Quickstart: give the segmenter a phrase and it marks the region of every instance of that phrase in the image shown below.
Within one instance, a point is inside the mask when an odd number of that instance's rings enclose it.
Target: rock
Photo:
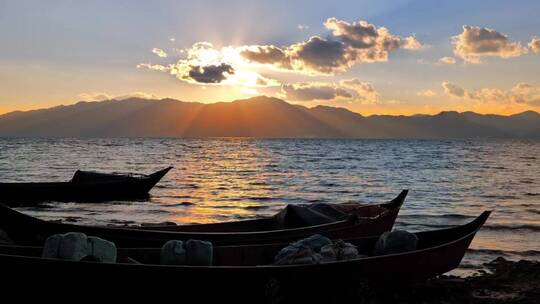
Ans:
[[[416,250],[417,246],[418,240],[417,236],[409,232],[400,230],[395,230],[391,232],[386,232],[381,235],[378,240],[375,246],[374,255],[380,255],[393,254]]]
[[[193,240],[189,239],[185,244],[186,252],[186,260],[188,265],[197,266],[211,266],[213,263],[213,246],[211,242],[204,241],[198,240]]]
[[[162,265],[186,265],[186,250],[182,241],[174,240],[170,240],[163,245],[161,249],[160,261]]]

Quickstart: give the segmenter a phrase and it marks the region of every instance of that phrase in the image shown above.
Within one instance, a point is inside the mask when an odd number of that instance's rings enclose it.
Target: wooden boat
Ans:
[[[273,219],[273,223],[278,227],[271,227],[270,219],[264,219],[260,222],[256,222],[224,224],[216,224],[206,227],[198,225],[189,227],[184,231],[161,231],[113,227],[72,225],[45,221],[26,215],[0,204],[0,229],[4,230],[16,244],[27,245],[41,245],[48,236],[59,233],[74,232],[82,232],[86,234],[100,237],[111,241],[122,247],[161,247],[166,241],[176,239],[180,240],[195,239],[212,241],[215,245],[230,245],[264,243],[293,241],[317,233],[329,237],[342,238],[371,235],[376,235],[392,229],[395,220],[408,192],[404,190],[392,201],[380,205],[356,208],[352,203],[342,207],[350,213],[343,219],[327,223],[308,226],[302,225],[296,220],[291,221],[293,226],[289,226],[287,221]],[[251,231],[244,227],[238,231],[231,229],[224,229],[228,226],[233,227],[248,225],[252,228],[262,228]]]
[[[299,218],[291,218],[287,219],[287,223],[283,223],[282,217],[284,213],[288,207],[295,207],[295,205],[290,205],[286,208],[273,216],[264,218],[248,220],[202,224],[177,225],[167,224],[148,224],[141,226],[135,226],[130,228],[146,230],[181,232],[248,232],[277,230],[282,229],[285,225],[288,228],[298,228],[310,225],[321,224],[325,222],[311,219],[311,223],[307,223],[305,219]],[[325,205],[325,207],[335,209],[343,214],[351,214],[361,218],[373,218],[391,210],[399,211],[400,206],[405,200],[408,190],[403,190],[396,198],[386,203],[379,204],[357,203],[323,204],[314,204],[317,205]],[[335,215],[326,222],[339,220],[341,215]],[[395,213],[396,218],[398,213]]]
[[[130,175],[110,174],[82,171],[77,171],[71,181],[63,182],[23,183],[0,183],[0,201],[11,206],[23,205],[46,201],[98,201],[120,199],[144,198],[148,193],[173,167],[170,167],[148,175]]]
[[[318,292],[327,294],[342,290],[345,286],[356,287],[362,282],[378,283],[387,286],[394,284],[404,285],[408,283],[433,277],[457,268],[475,235],[489,217],[490,212],[486,211],[469,223],[451,228],[415,233],[419,240],[417,250],[389,255],[371,256],[352,260],[306,265],[272,265],[273,259],[277,252],[287,244],[264,244],[214,247],[214,266],[168,266],[155,264],[159,259],[159,249],[118,249],[118,263],[78,262],[40,258],[41,247],[0,246],[0,268],[3,276],[11,279],[10,283],[21,281],[24,286],[31,286],[29,281],[44,283],[51,273],[55,273],[55,284],[96,280],[97,277],[102,282],[121,282],[127,286],[142,286],[154,293],[171,291],[172,286],[175,294],[183,296],[193,293],[203,298],[208,296],[220,298],[231,296],[241,300],[243,296],[254,302],[259,297],[293,294],[304,300],[309,296]],[[360,253],[370,255],[379,236],[372,236],[344,240],[357,246]],[[143,264],[133,264],[121,262],[135,259]]]

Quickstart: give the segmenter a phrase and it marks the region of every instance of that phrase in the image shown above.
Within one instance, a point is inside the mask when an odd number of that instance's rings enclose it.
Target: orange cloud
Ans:
[[[455,58],[451,57],[444,57],[440,58],[438,62],[441,64],[443,64],[452,65],[456,63],[456,62]]]
[[[536,37],[533,37],[528,45],[531,50],[535,53],[540,53],[540,38]]]

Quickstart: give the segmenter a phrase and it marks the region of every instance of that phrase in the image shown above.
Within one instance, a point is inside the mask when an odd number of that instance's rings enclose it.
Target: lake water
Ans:
[[[487,209],[494,211],[487,224],[476,237],[462,265],[462,270],[473,268],[499,255],[512,259],[540,259],[540,142],[514,141],[430,141],[408,140],[273,140],[239,139],[0,139],[0,181],[8,182],[37,181],[68,181],[76,169],[148,173],[171,165],[175,167],[153,190],[149,201],[115,202],[100,204],[47,203],[45,208],[20,208],[23,212],[48,220],[66,220],[84,224],[128,224],[169,221],[180,223],[203,223],[254,218],[271,215],[287,204],[320,202],[333,203],[364,201],[376,203],[391,199],[403,189],[411,190],[397,220],[396,228],[412,231],[437,229],[467,222]]]

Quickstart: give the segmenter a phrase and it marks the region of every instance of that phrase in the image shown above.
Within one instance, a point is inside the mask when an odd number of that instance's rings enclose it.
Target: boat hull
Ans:
[[[346,219],[325,224],[288,229],[283,229],[263,231],[235,232],[200,232],[192,231],[188,232],[162,231],[94,226],[86,226],[48,222],[26,215],[4,206],[0,206],[0,228],[6,231],[16,244],[25,245],[42,245],[49,235],[71,232],[81,232],[88,235],[97,236],[113,242],[119,247],[160,247],[169,240],[183,240],[194,239],[210,241],[215,245],[230,245],[291,242],[315,234],[320,234],[332,238],[342,238],[375,235],[391,230],[407,193],[406,189],[396,198],[387,204],[377,216],[360,218],[354,214],[349,215]]]
[[[419,240],[419,250],[382,256],[376,256],[347,261],[309,265],[264,266],[249,265],[254,263],[246,260],[253,256],[271,255],[287,244],[278,244],[233,246],[219,250],[222,256],[217,256],[217,263],[227,260],[230,264],[232,254],[249,266],[216,266],[208,267],[186,266],[169,266],[134,264],[104,264],[89,262],[76,262],[11,255],[0,249],[0,266],[9,277],[32,282],[43,282],[52,272],[60,279],[56,283],[74,284],[72,279],[103,278],[102,283],[121,282],[130,286],[143,286],[155,293],[170,291],[173,286],[181,295],[193,294],[205,297],[248,299],[252,301],[271,298],[278,298],[284,295],[303,298],[319,294],[328,295],[351,288],[357,288],[363,283],[389,285],[403,285],[424,280],[445,273],[458,267],[473,238],[489,216],[489,212],[485,212],[471,223],[453,228],[417,233]],[[361,246],[373,246],[378,237],[369,237],[347,240]],[[120,255],[124,251],[135,253],[136,249],[120,249]]]
[[[46,201],[94,202],[113,200],[143,198],[147,197],[149,192],[156,184],[171,168],[167,168],[153,174],[140,177],[115,178],[110,180],[101,179],[95,182],[66,182],[44,183],[0,183],[0,201],[9,206],[30,205]]]

